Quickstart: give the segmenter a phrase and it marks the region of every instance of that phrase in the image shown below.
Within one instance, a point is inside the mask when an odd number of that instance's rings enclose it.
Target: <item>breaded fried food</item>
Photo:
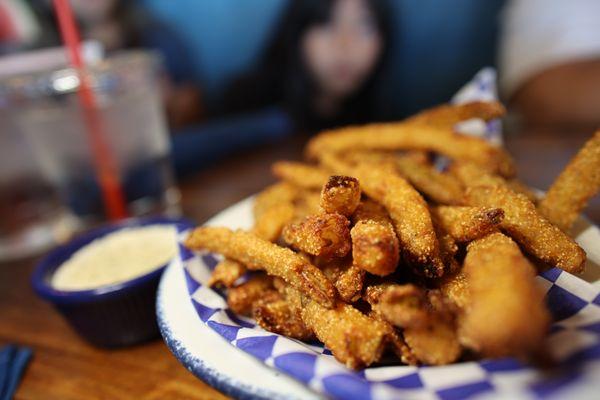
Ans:
[[[384,323],[363,314],[352,306],[340,301],[332,308],[326,308],[313,301],[309,301],[302,310],[302,320],[315,334],[319,340],[325,344],[332,352],[335,358],[349,368],[356,369],[369,366],[380,359],[387,342],[389,327]]]
[[[227,292],[227,302],[230,309],[236,313],[244,315],[250,315],[254,302],[258,300],[265,292],[273,288],[272,278],[261,273],[254,275],[247,281],[238,286],[230,288]]]
[[[351,265],[341,272],[335,281],[334,284],[338,292],[341,299],[346,302],[351,303],[356,301],[360,298],[365,278],[365,271],[355,265]]]
[[[545,306],[543,293],[536,284],[534,268],[521,253],[518,246],[508,237],[500,233],[494,233],[469,244],[464,264],[464,270],[468,285],[469,301],[461,326],[461,342],[486,356],[503,356],[528,354],[538,349],[548,328],[550,320],[549,314]]]
[[[425,327],[413,328],[408,328],[403,331],[405,341],[416,358],[421,362],[430,365],[443,365],[451,363],[455,361],[460,357],[462,350],[454,322],[440,317],[438,313],[435,318],[430,318],[429,322]]]
[[[449,104],[444,104],[425,110],[406,120],[407,123],[416,123],[425,124],[441,128],[451,128],[458,123],[470,119],[476,118],[488,121],[501,117],[507,112],[501,103],[495,101],[491,102],[474,101],[468,103],[455,105]]]
[[[468,303],[468,286],[465,273],[461,270],[443,277],[440,283],[439,288],[442,294],[454,304],[459,309],[464,309]]]
[[[382,284],[372,285],[366,288],[364,298],[371,306],[372,310],[379,315],[385,320],[394,325],[401,328],[414,327],[422,327],[426,326],[430,317],[430,313],[427,307],[427,299],[425,291],[413,284],[402,284],[384,283]]]
[[[342,160],[338,156],[328,153],[321,160],[327,167],[358,178],[365,193],[370,197],[383,205],[387,210],[390,216],[400,243],[401,255],[412,266],[416,273],[429,278],[435,278],[443,275],[445,268],[439,252],[439,246],[427,204],[420,194],[403,178],[397,174],[393,166],[389,163],[379,164],[363,163],[352,165]]]
[[[299,222],[291,224],[285,227],[283,231],[283,237],[284,241],[297,250],[316,256],[329,257],[343,257],[350,251],[351,247],[350,231],[349,227],[350,223],[346,217],[337,213],[327,213],[323,214],[309,215]]]
[[[560,174],[550,188],[539,206],[540,213],[564,231],[568,231],[586,205],[589,199],[596,195],[600,189],[600,129],[584,145]]]
[[[501,208],[483,207],[438,206],[430,208],[432,213],[444,231],[448,233],[458,242],[462,243],[471,241],[486,235],[497,229],[504,217],[504,212]]]
[[[286,182],[279,182],[266,188],[255,197],[253,208],[253,212],[255,220],[261,217],[264,212],[274,206],[281,203],[293,203],[298,195],[298,188]]]
[[[409,157],[396,157],[396,167],[401,175],[411,183],[415,188],[429,199],[439,204],[453,205],[457,205],[461,203],[463,194],[463,188],[459,181],[453,176],[439,172],[434,166],[428,164],[424,164]]]
[[[273,174],[277,177],[283,180],[301,188],[319,190],[327,182],[329,175],[327,172],[316,166],[300,162],[286,161],[278,161],[273,164],[271,168]]]
[[[304,190],[299,193],[296,199],[295,206],[296,213],[295,211],[294,223],[304,218],[309,215],[321,213],[320,202],[320,192],[316,191],[312,191]]]
[[[453,172],[460,177],[465,177],[464,184],[469,186],[465,194],[465,202],[471,206],[500,208],[504,210],[505,216],[499,227],[520,244],[527,252],[546,263],[560,268],[572,273],[578,273],[583,270],[586,257],[584,250],[562,231],[539,214],[534,204],[529,201],[524,195],[516,193],[509,189],[501,178],[487,174],[470,164],[461,164],[453,167]]]
[[[418,365],[418,360],[417,358],[405,341],[403,337],[397,330],[392,327],[390,334],[388,335],[388,339],[389,347],[400,360],[403,363],[409,365]]]
[[[196,250],[207,250],[222,254],[226,257],[242,263],[251,269],[262,269],[270,275],[281,277],[289,284],[296,288],[309,297],[325,307],[333,307],[335,300],[335,289],[331,283],[318,268],[308,262],[301,256],[288,249],[276,245],[247,232],[239,230],[235,231],[226,228],[210,227],[200,227],[193,230],[185,242],[186,247]]]
[[[246,267],[242,264],[236,261],[229,259],[224,259],[218,263],[212,273],[207,285],[213,288],[213,286],[229,288],[233,286],[236,281],[244,275],[246,271]]]
[[[296,207],[290,202],[281,202],[265,208],[255,220],[255,224],[253,228],[253,233],[262,238],[271,242],[276,242],[281,235],[283,228],[293,220],[296,214]]]
[[[314,159],[320,159],[324,153],[330,152],[339,154],[349,150],[421,150],[436,152],[455,160],[468,160],[490,171],[495,172],[507,177],[512,177],[515,172],[514,163],[506,151],[489,143],[481,138],[459,134],[450,129],[437,128],[422,124],[414,124],[402,123],[382,123],[343,128],[321,133],[310,141],[307,148],[307,155]],[[363,180],[359,179],[364,186]]]
[[[517,193],[523,194],[533,203],[537,205],[539,198],[537,194],[529,187],[524,183],[518,179],[514,178],[512,179],[506,180],[506,183],[510,189]]]
[[[355,225],[351,228],[352,248],[352,252],[354,265],[372,274],[380,276],[385,276],[395,271],[399,261],[400,254],[399,243],[390,218],[384,207],[374,201],[368,200],[364,200],[359,205],[352,218]]]
[[[334,175],[329,177],[321,192],[320,205],[322,210],[326,213],[338,213],[348,217],[352,215],[360,202],[361,194],[359,183],[357,179],[349,176]]]
[[[292,305],[276,290],[272,290],[263,293],[253,304],[252,311],[252,315],[260,327],[266,330],[300,340],[310,340],[314,338],[314,333],[303,323],[301,315],[301,309],[296,308]]]

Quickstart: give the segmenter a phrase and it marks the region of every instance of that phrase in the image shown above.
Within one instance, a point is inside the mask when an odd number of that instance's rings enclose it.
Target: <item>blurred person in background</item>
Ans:
[[[274,105],[282,107],[292,118],[296,127],[300,129],[317,130],[337,126],[367,122],[373,119],[375,87],[376,81],[380,74],[390,42],[389,11],[385,0],[292,0],[280,21],[262,57],[250,73],[238,79],[226,93],[222,106],[224,113],[236,113],[255,110]]]
[[[518,112],[525,123],[532,125],[543,125],[556,128],[578,128],[585,130],[597,129],[600,125],[600,0],[513,0],[508,3],[503,16],[503,32],[501,40],[499,69],[503,93],[513,110]]]

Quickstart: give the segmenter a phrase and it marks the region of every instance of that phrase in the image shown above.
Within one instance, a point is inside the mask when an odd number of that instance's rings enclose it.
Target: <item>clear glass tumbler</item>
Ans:
[[[80,86],[78,71],[68,68],[10,77],[0,83],[0,111],[2,115],[0,130],[9,131],[21,141],[20,162],[36,170],[36,175],[54,195],[36,194],[47,202],[59,197],[61,206],[85,226],[103,221],[106,214],[94,164],[94,157],[81,102],[77,92]],[[128,213],[132,216],[159,214],[175,216],[180,213],[179,194],[174,181],[168,136],[160,94],[158,76],[161,67],[159,58],[154,53],[139,51],[127,51],[94,64],[85,73],[94,95],[103,136],[112,156],[127,205]],[[0,195],[0,219],[3,219],[2,202]],[[15,192],[14,186],[7,186],[8,192]],[[25,186],[44,187],[36,183]],[[2,147],[1,153],[8,152]]]

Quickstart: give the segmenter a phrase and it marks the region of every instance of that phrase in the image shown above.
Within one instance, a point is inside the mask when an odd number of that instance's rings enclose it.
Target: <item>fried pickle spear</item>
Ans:
[[[453,274],[443,277],[440,283],[439,288],[442,294],[452,302],[459,310],[464,310],[468,303],[468,286],[466,276],[463,270],[459,270]]]
[[[249,280],[236,287],[230,288],[227,292],[227,302],[230,309],[236,313],[244,315],[250,315],[253,304],[267,291],[273,288],[272,277],[262,274],[257,274],[252,276]]]
[[[384,207],[374,201],[368,200],[364,200],[359,205],[353,216],[354,225],[350,231],[352,240],[352,253],[354,265],[372,274],[380,276],[385,276],[395,271],[399,261],[400,253],[398,240],[391,221]]]
[[[190,236],[186,239],[185,244],[188,248],[198,250],[203,249],[222,254],[226,257],[242,263],[251,269],[263,269],[270,275],[281,277],[288,283],[296,288],[309,297],[325,307],[333,307],[335,302],[335,290],[333,286],[318,268],[308,262],[302,257],[291,250],[276,245],[247,232],[239,230],[235,232],[227,228],[207,227],[200,227],[193,230]]]
[[[337,360],[343,363],[349,368],[356,369],[369,366],[380,359],[387,343],[389,332],[389,326],[381,321],[368,317],[350,305],[338,301],[333,308],[328,309],[313,301],[309,301],[302,310],[302,318],[305,324],[314,332],[318,339],[330,349]]]
[[[371,285],[365,290],[364,299],[370,304],[373,311],[385,320],[394,325],[401,328],[414,327],[423,327],[427,325],[429,318],[429,312],[426,305],[427,301],[426,294],[423,290],[412,284],[404,284],[382,283],[384,284]]]
[[[484,236],[490,233],[497,228],[504,217],[504,212],[501,208],[483,207],[438,206],[430,209],[432,213],[444,231],[448,233],[458,242],[468,242]]]
[[[421,362],[432,365],[441,365],[455,361],[462,352],[456,329],[453,313],[441,298],[440,294],[435,291],[431,291],[426,294],[424,290],[412,284],[398,285],[400,284],[385,283],[367,288],[364,299],[371,304],[373,311],[387,321],[397,326],[404,328],[403,333],[405,340],[415,357]]]
[[[288,183],[282,182],[271,186],[266,189],[257,196],[254,203],[254,215],[255,223],[253,231],[256,235],[268,241],[275,242],[280,236],[284,226],[292,221],[296,213],[294,202],[298,194],[298,190]]]
[[[518,194],[509,189],[501,178],[493,176],[482,171],[472,164],[460,164],[453,167],[452,171],[459,177],[468,188],[465,195],[465,202],[472,206],[478,206],[500,208],[504,210],[505,216],[500,225],[501,229],[511,236],[529,253],[548,264],[558,267],[572,273],[578,273],[583,270],[586,257],[585,252],[569,237],[557,227],[540,215],[533,204],[524,195]]]
[[[420,192],[433,201],[439,204],[456,205],[460,204],[462,200],[463,192],[462,186],[458,180],[450,175],[442,173],[437,170],[431,165],[421,163],[409,157],[397,157],[395,161],[398,170],[402,176],[406,179]]]
[[[232,287],[236,281],[244,275],[246,271],[246,267],[242,264],[236,261],[229,259],[224,259],[216,265],[215,269],[214,269],[208,282],[208,287],[219,286],[227,288]]]
[[[360,298],[365,278],[365,271],[355,265],[351,265],[341,272],[335,281],[334,284],[342,300],[349,303],[355,302]]]
[[[421,112],[406,120],[407,123],[419,123],[442,128],[452,128],[455,124],[469,119],[478,118],[487,121],[502,117],[506,111],[503,105],[498,102],[486,102],[477,101],[456,105],[446,104],[440,105]]]
[[[398,123],[384,123],[354,127],[343,128],[332,131],[321,133],[310,141],[307,148],[308,157],[319,159],[327,152],[338,153],[356,149],[369,150],[423,150],[435,152],[456,160],[467,160],[475,163],[486,169],[500,174],[507,177],[513,176],[515,172],[513,161],[505,150],[494,146],[480,138],[459,134],[449,129],[442,129],[420,124]],[[363,185],[363,180],[359,179]]]
[[[600,189],[600,130],[598,130],[591,139],[589,139],[561,173],[552,185],[539,206],[539,210],[546,218],[564,231],[568,231],[579,215],[585,207],[589,199],[595,195]]]
[[[273,290],[264,293],[253,303],[252,310],[252,315],[256,321],[263,329],[290,337],[301,340],[310,340],[314,338],[314,333],[303,323],[301,315],[301,309],[296,307],[277,291]]]
[[[361,192],[358,180],[354,177],[335,175],[329,177],[321,192],[320,205],[322,209],[325,213],[338,213],[348,217],[352,215],[356,209],[360,201],[361,196]]]
[[[333,257],[343,257],[351,250],[351,243],[349,227],[350,223],[348,219],[342,215],[337,213],[309,215],[299,222],[291,224],[285,227],[283,231],[283,237],[284,241],[294,248],[314,256]]]
[[[307,189],[321,189],[323,185],[327,182],[330,174],[316,166],[310,165],[305,163],[289,161],[278,161],[273,164],[271,168],[274,175],[279,178],[296,186]]]
[[[534,268],[521,253],[518,246],[508,237],[500,233],[494,233],[469,244],[464,264],[464,271],[468,285],[469,301],[460,329],[463,343],[486,356],[524,355],[536,350],[541,343],[550,321],[549,314],[545,307],[543,293],[536,285]]]
[[[391,218],[400,243],[401,252],[405,260],[412,266],[416,273],[431,278],[439,277],[443,275],[445,268],[439,252],[439,246],[427,204],[418,192],[403,178],[399,176],[390,164],[381,164],[361,163],[355,166],[345,162],[335,155],[327,153],[321,160],[327,167],[348,175],[356,176],[362,184],[362,188],[368,196],[382,204],[387,210]]]

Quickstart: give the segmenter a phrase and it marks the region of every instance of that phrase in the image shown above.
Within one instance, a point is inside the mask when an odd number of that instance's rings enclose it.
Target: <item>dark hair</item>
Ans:
[[[256,68],[249,74],[236,81],[226,95],[224,101],[224,108],[230,112],[246,111],[275,104],[283,106],[291,115],[299,127],[308,129],[325,128],[338,125],[365,122],[372,116],[372,98],[376,79],[386,58],[390,40],[389,14],[386,0],[364,0],[373,16],[375,23],[383,42],[382,51],[377,64],[369,77],[359,90],[344,101],[340,113],[332,120],[323,120],[313,113],[311,102],[314,92],[314,85],[303,61],[301,50],[301,40],[305,32],[313,26],[327,23],[331,17],[333,6],[337,0],[292,0],[273,33],[273,41],[266,48]]]

